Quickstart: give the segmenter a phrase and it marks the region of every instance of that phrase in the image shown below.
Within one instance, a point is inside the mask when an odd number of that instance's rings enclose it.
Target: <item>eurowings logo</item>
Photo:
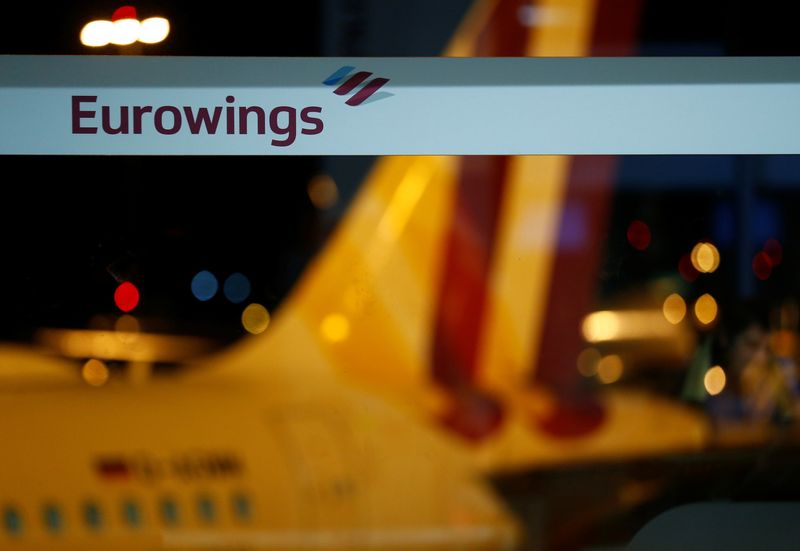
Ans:
[[[350,73],[356,68],[352,66],[343,66],[336,71],[323,81],[323,85],[332,86],[340,84],[334,91],[334,94],[342,96],[348,95],[357,88],[361,86],[361,88],[350,97],[345,103],[350,106],[357,106],[363,103],[371,103],[391,96],[392,94],[384,92],[376,94],[377,91],[387,83],[391,79],[378,77],[368,81],[362,86],[361,85],[371,77],[373,73],[365,71],[360,71],[350,75]]]
[[[162,135],[188,134],[197,135],[237,134],[246,135],[253,133],[270,136],[270,145],[278,147],[291,146],[299,135],[319,135],[325,130],[321,106],[311,105],[300,108],[289,105],[277,105],[271,108],[258,105],[241,105],[233,95],[226,95],[224,105],[201,106],[193,105],[123,105],[103,104],[97,95],[71,96],[71,108],[72,134],[142,135],[154,131]]]

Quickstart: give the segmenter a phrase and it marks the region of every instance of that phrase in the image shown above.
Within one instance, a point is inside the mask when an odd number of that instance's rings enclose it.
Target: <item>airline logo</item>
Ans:
[[[153,132],[163,135],[174,135],[180,133],[215,135],[240,135],[257,134],[267,136],[269,144],[276,147],[286,147],[292,145],[299,135],[319,135],[325,130],[321,106],[311,105],[298,108],[291,105],[266,106],[241,104],[233,95],[226,95],[223,104],[207,106],[185,105],[113,105],[103,104],[103,99],[96,95],[73,95],[71,99],[71,110],[72,134],[138,135]]]
[[[186,105],[176,97],[163,104],[148,101],[117,103],[111,96],[91,95],[71,95],[71,134],[76,135],[177,135],[265,135],[268,145],[281,148],[291,146],[302,136],[313,136],[321,134],[325,128],[322,105],[295,106],[290,104],[256,105],[241,101],[232,94],[221,96],[210,105]],[[352,66],[342,66],[322,82],[327,86],[335,87],[334,95],[347,97],[345,102],[349,107],[377,101],[393,95],[381,90],[391,79],[374,76],[370,71],[358,71]]]
[[[364,103],[371,103],[390,96],[391,94],[384,92],[377,94],[375,93],[391,80],[387,78],[377,77],[367,81],[372,77],[373,73],[366,71],[360,71],[350,75],[356,68],[352,66],[343,66],[330,75],[328,78],[323,81],[323,85],[332,86],[340,85],[332,92],[337,95],[344,96],[353,93],[345,103],[350,106],[358,106]]]

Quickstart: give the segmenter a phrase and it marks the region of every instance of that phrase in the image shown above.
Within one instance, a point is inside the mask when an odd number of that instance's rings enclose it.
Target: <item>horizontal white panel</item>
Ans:
[[[248,155],[521,154],[661,154],[800,153],[800,61],[796,58],[306,58],[205,58],[106,56],[0,56],[0,154]]]

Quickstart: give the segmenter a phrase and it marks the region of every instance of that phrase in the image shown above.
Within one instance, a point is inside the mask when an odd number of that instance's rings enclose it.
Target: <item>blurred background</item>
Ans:
[[[249,299],[274,309],[343,213],[374,159],[368,158],[22,158],[4,157],[5,173],[23,175],[15,185],[15,205],[1,220],[8,268],[0,274],[0,300],[5,314],[0,322],[0,337],[27,341],[35,328],[43,326],[85,327],[95,315],[119,313],[112,298],[116,287],[123,280],[135,281],[142,295],[136,314],[162,331],[207,334],[228,341],[242,334],[238,306],[220,295],[202,303],[191,293],[191,278],[202,270],[211,270],[221,285],[231,273],[243,273],[251,284]],[[0,54],[46,54],[259,56],[440,56],[472,2],[468,0],[385,2],[374,0],[320,0],[300,3],[239,2],[202,8],[191,2],[137,2],[140,19],[161,15],[171,22],[170,34],[162,43],[92,48],[80,44],[80,28],[93,19],[109,19],[119,6],[113,2],[10,3],[2,8],[6,29],[0,36]],[[715,227],[725,246],[755,247],[756,234],[744,245],[731,228],[736,202],[733,183],[745,173],[758,180],[762,171],[770,179],[751,220],[765,234],[782,224],[775,216],[775,192],[791,193],[792,160],[722,159],[641,159],[626,160],[620,171],[619,206],[614,224],[625,224],[640,214],[637,203],[646,202],[664,230],[667,214],[680,212],[664,206],[660,193],[674,191],[666,201],[681,202],[690,194],[696,231],[681,223],[685,236],[654,244],[648,266],[632,266],[621,281],[604,281],[601,294],[670,266],[676,250]],[[800,47],[792,26],[797,9],[780,4],[755,8],[748,2],[705,3],[645,0],[612,8],[627,13],[634,6],[637,38],[627,53],[646,56],[795,55]],[[337,197],[316,207],[309,196],[310,181],[319,174],[332,176]],[[609,241],[608,266],[624,261]],[[78,188],[64,184],[63,174],[75,175],[84,184]],[[268,198],[262,201],[247,200],[254,185]],[[217,186],[234,165],[241,177]],[[699,218],[714,199],[713,220]],[[756,283],[738,283],[749,295]],[[730,277],[717,277],[721,284],[736,285]],[[199,190],[198,181],[211,186],[208,192]],[[608,47],[611,55],[616,43],[610,35]],[[738,274],[731,262],[722,267]]]
[[[711,434],[700,453],[665,447],[664,452],[616,461],[590,452],[579,461],[511,462],[491,476],[495,486],[528,528],[530,549],[612,548],[625,542],[654,515],[682,503],[713,500],[797,500],[800,496],[796,423],[800,410],[797,366],[800,283],[800,158],[792,156],[697,156],[590,158],[576,174],[602,175],[603,184],[568,196],[559,215],[561,226],[554,245],[560,277],[551,289],[539,362],[543,385],[578,403],[545,429],[554,435],[581,435],[598,421],[585,397],[605,388],[643,390],[690,409],[708,422]],[[0,225],[3,264],[0,273],[0,340],[50,347],[40,329],[114,329],[123,318],[140,331],[203,337],[212,349],[265,330],[266,324],[247,325],[241,313],[253,304],[274,312],[346,214],[375,158],[247,157],[6,157],[1,157],[7,193]],[[80,29],[91,20],[110,19],[119,5],[108,2],[12,3],[3,7],[0,54],[263,56],[440,56],[473,2],[469,0],[320,0],[300,3],[232,2],[207,6],[194,2],[138,2],[138,17],[164,16],[170,22],[170,33],[162,43],[91,47],[80,44]],[[795,29],[800,7],[778,3],[627,0],[608,4],[604,12],[627,28],[625,40],[611,32],[594,35],[593,55],[698,56],[800,55],[800,38]],[[516,24],[531,27],[547,19],[534,2],[518,2]],[[476,433],[469,421],[446,420],[469,441]],[[163,361],[155,369],[170,369],[172,361]]]

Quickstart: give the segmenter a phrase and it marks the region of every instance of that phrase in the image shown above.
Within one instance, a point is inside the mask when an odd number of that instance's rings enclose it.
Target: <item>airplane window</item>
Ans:
[[[250,500],[246,495],[238,494],[233,497],[232,502],[234,514],[237,520],[248,521],[252,519],[252,509]]]
[[[52,533],[56,533],[61,531],[63,527],[63,519],[61,511],[57,505],[49,504],[45,506],[43,513],[44,523],[47,530]]]
[[[172,526],[178,524],[179,520],[179,511],[177,503],[171,498],[163,498],[160,504],[161,518],[165,525]]]
[[[8,534],[16,536],[21,534],[23,526],[23,524],[21,516],[17,509],[13,507],[7,507],[4,512],[3,519],[5,529]]]
[[[84,519],[87,526],[93,530],[98,530],[102,527],[103,521],[102,512],[98,504],[94,502],[89,502],[84,505]]]
[[[210,523],[214,521],[216,516],[215,506],[212,500],[209,496],[200,496],[197,501],[197,510],[199,518],[206,523]]]
[[[142,522],[142,517],[141,510],[138,504],[132,500],[124,501],[122,510],[124,522],[129,526],[135,528],[141,526]]]

